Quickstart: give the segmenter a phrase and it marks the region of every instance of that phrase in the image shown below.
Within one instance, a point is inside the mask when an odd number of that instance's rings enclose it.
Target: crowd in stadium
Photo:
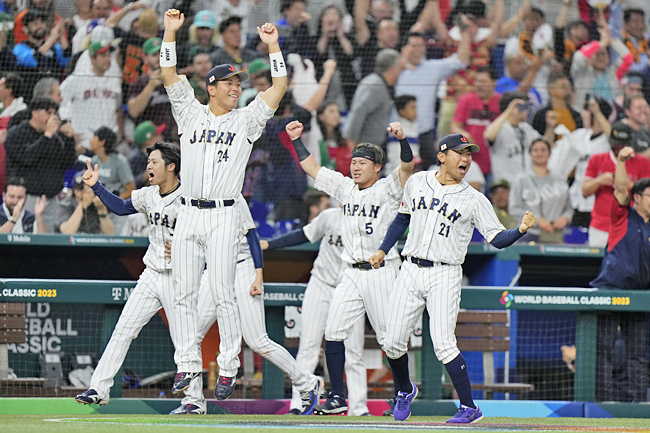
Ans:
[[[402,0],[144,0],[136,2],[117,0],[1,0],[0,5],[0,103],[0,187],[3,191],[0,225],[1,233],[96,233],[134,236],[147,234],[148,224],[144,216],[117,217],[109,212],[80,179],[87,159],[99,166],[101,183],[124,199],[148,181],[146,147],[160,140],[178,143],[177,129],[160,73],[159,58],[164,10],[173,6],[186,14],[185,26],[177,36],[178,70],[187,75],[198,100],[207,104],[206,75],[214,65],[227,63],[250,73],[239,102],[240,108],[272,84],[266,49],[255,28],[269,20],[278,27],[282,52],[290,68],[290,88],[250,156],[243,193],[250,203],[262,237],[270,237],[309,217],[309,207],[319,204],[304,196],[312,188],[297,160],[284,126],[297,119],[305,125],[304,143],[321,164],[349,175],[351,149],[361,141],[380,145],[387,152],[385,174],[399,165],[399,143],[385,131],[389,122],[399,119],[415,153],[417,171],[435,165],[438,140],[450,133],[461,133],[481,147],[465,180],[489,197],[506,228],[516,227],[526,209],[538,216],[538,224],[527,239],[553,243],[564,242],[567,232],[585,233],[591,246],[606,246],[616,153],[627,144],[637,153],[628,166],[630,182],[650,176],[650,74],[647,20],[650,6],[646,1],[620,0],[597,10],[588,0]]]

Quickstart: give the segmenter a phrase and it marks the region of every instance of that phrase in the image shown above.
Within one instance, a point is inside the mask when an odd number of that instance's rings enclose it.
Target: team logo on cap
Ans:
[[[231,65],[229,65],[229,70],[232,72],[236,72],[235,68]]]
[[[463,135],[461,135],[460,138],[461,141],[465,143],[468,143],[468,139]]]
[[[442,144],[440,147],[440,151],[443,151],[447,149],[447,144]]]
[[[210,76],[209,78],[209,82],[212,83],[215,79],[215,77],[214,76]]]

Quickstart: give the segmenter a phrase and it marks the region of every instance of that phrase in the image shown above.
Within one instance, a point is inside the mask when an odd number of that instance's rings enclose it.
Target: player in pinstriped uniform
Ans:
[[[207,106],[200,104],[194,96],[194,92],[187,79],[176,74],[175,32],[182,26],[185,16],[178,11],[170,8],[164,16],[165,31],[160,54],[161,73],[172,107],[172,112],[178,127],[184,164],[181,206],[179,212],[175,243],[172,254],[176,293],[172,320],[176,321],[178,334],[175,357],[178,368],[173,387],[173,393],[180,394],[203,369],[197,337],[199,331],[198,298],[200,279],[206,263],[212,296],[216,304],[220,333],[231,336],[225,340],[241,342],[241,332],[237,325],[236,312],[233,308],[237,245],[242,228],[239,212],[233,205],[243,186],[244,170],[254,142],[261,134],[268,120],[278,106],[287,86],[286,69],[279,49],[277,28],[268,23],[258,29],[261,40],[268,45],[272,64],[273,85],[244,109],[237,109],[237,103],[242,91],[240,82],[248,78],[246,72],[237,72],[232,65],[217,65],[207,74],[206,85],[210,98]],[[239,360],[220,353],[222,368],[214,395],[219,399],[227,398],[233,391]],[[237,346],[229,348],[234,354],[240,352]]]
[[[302,304],[302,325],[296,361],[307,370],[313,372],[317,366],[329,312],[335,288],[341,281],[344,269],[341,258],[343,247],[341,224],[343,216],[341,207],[323,210],[308,224],[302,228],[286,235],[269,241],[261,241],[262,249],[272,249],[309,242],[313,243],[321,239],[318,255],[314,262],[310,277]],[[368,414],[367,399],[367,381],[366,370],[363,360],[363,351],[365,335],[365,319],[360,319],[353,326],[350,334],[345,343],[345,369],[350,405],[349,415],[356,416]],[[300,410],[301,402],[299,391],[294,386],[291,410]]]
[[[527,211],[519,227],[507,231],[498,219],[488,199],[463,180],[472,162],[472,153],[480,149],[460,133],[445,136],[439,143],[440,151],[437,156],[440,164],[439,170],[417,173],[407,181],[401,206],[381,245],[369,260],[376,269],[382,264],[387,251],[391,250],[410,223],[410,230],[402,254],[405,258],[396,283],[396,287],[390,298],[390,308],[387,326],[386,351],[393,373],[393,377],[398,391],[393,415],[396,420],[405,420],[411,415],[410,407],[418,392],[417,387],[409,380],[407,342],[425,307],[429,311],[431,336],[436,356],[445,366],[460,397],[460,409],[447,423],[474,423],[484,416],[472,400],[470,383],[464,358],[457,347],[454,333],[460,303],[462,266],[475,226],[494,247],[503,248],[515,242],[535,223],[535,216]]]
[[[244,234],[238,244],[237,266],[235,284],[236,307],[244,341],[255,352],[260,354],[284,371],[299,391],[301,401],[300,414],[310,416],[324,387],[323,379],[310,373],[301,366],[297,362],[285,348],[268,337],[265,326],[263,292],[262,252],[254,221],[244,198],[240,196],[236,204],[241,212]],[[198,340],[201,341],[217,318],[216,306],[212,301],[206,271],[200,283],[198,312],[200,318]],[[202,389],[202,377],[200,376],[191,382],[189,389]],[[183,399],[181,409],[184,405],[191,404],[195,391]]]
[[[136,338],[143,326],[162,308],[169,314],[173,309],[174,283],[170,265],[164,255],[164,242],[173,236],[180,206],[180,184],[178,178],[180,167],[180,152],[174,144],[158,142],[147,149],[149,160],[147,169],[151,186],[134,191],[130,199],[124,200],[104,188],[98,181],[98,165],[94,168],[87,162],[88,169],[83,176],[84,182],[89,185],[110,211],[120,215],[142,213],[146,215],[150,223],[149,246],[143,260],[146,266],[124,307],[114,331],[92,376],[89,389],[75,398],[79,403],[105,405],[109,400],[109,392],[114,383],[113,379],[120,369],[132,340]],[[203,390],[199,390],[186,397],[189,402],[196,405],[192,410],[184,413],[205,413],[205,403],[201,402]],[[170,321],[170,333],[174,339],[173,327],[174,323]]]
[[[385,155],[379,147],[368,143],[359,143],[352,152],[351,165],[352,180],[339,173],[321,166],[309,153],[300,139],[303,126],[299,121],[288,123],[286,129],[292,141],[302,168],[315,180],[314,187],[337,199],[343,205],[342,236],[344,248],[342,258],[346,268],[341,282],[335,289],[325,331],[325,347],[326,359],[332,389],[326,402],[314,408],[314,413],[323,415],[343,413],[348,410],[343,390],[343,374],[345,359],[345,347],[343,342],[347,339],[355,322],[363,318],[366,312],[380,344],[384,348],[388,301],[401,260],[395,248],[390,250],[386,263],[379,269],[373,269],[368,260],[377,248],[399,206],[404,186],[414,167],[412,152],[399,122],[391,123],[387,129],[400,140],[401,152],[401,165],[385,178],[379,180],[379,174],[385,162]]]

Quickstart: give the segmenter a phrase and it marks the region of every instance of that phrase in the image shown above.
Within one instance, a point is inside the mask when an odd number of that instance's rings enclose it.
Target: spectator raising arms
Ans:
[[[499,103],[501,114],[485,129],[485,140],[491,147],[491,154],[492,174],[495,179],[504,179],[514,184],[521,175],[532,167],[529,154],[529,150],[533,141],[542,136],[526,121],[530,108],[528,96],[519,92],[510,92],[503,95]]]
[[[590,158],[582,187],[582,191],[584,198],[595,194],[595,203],[591,215],[588,240],[589,246],[602,248],[607,245],[612,203],[614,191],[614,174],[616,166],[615,162],[621,149],[632,144],[632,127],[620,121],[612,125],[609,140],[611,150],[606,153],[595,154]],[[635,153],[634,157],[627,158],[625,163],[629,189],[638,180],[645,177],[650,177],[650,160]]]
[[[599,31],[601,36],[600,41],[594,41],[584,46],[575,53],[571,69],[571,76],[576,90],[574,103],[578,106],[584,106],[587,94],[594,94],[599,96],[611,103],[618,97],[621,91],[619,80],[626,74],[633,62],[633,58],[628,49],[619,38],[611,38],[609,29],[605,26],[600,26]],[[609,46],[617,53],[620,58],[616,63],[610,63]]]
[[[312,59],[316,68],[317,78],[323,75],[323,65],[326,60],[331,59],[336,60],[338,71],[335,75],[330,87],[331,91],[335,91],[342,92],[345,97],[346,105],[350,105],[357,83],[352,68],[352,63],[354,52],[352,43],[343,30],[343,13],[335,6],[328,6],[322,10],[319,21],[317,33],[315,37],[315,48],[312,52]],[[333,100],[336,94],[330,93]]]

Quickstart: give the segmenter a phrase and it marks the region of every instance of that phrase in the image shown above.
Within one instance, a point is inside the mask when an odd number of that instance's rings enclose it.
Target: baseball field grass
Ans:
[[[614,419],[573,418],[487,418],[478,423],[465,426],[455,426],[444,424],[445,417],[412,417],[406,422],[396,422],[389,418],[371,417],[293,417],[289,418],[281,415],[214,415],[192,416],[130,415],[0,415],[0,433],[135,433],[153,432],[160,433],[199,432],[206,428],[214,431],[240,433],[248,432],[265,433],[314,431],[320,433],[329,433],[351,431],[358,433],[375,433],[385,431],[433,431],[437,430],[471,432],[566,431],[573,432],[630,432],[635,433],[650,432],[650,419],[618,418]]]

